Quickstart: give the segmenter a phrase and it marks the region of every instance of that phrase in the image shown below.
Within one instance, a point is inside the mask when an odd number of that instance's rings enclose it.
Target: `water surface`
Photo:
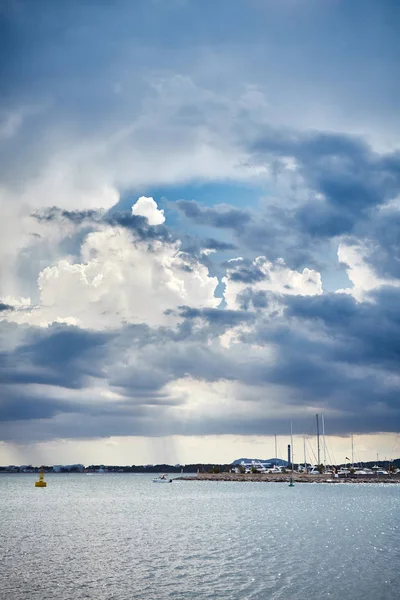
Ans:
[[[150,476],[134,474],[47,474],[48,488],[34,488],[36,475],[0,475],[0,570],[2,574],[0,597],[9,600],[126,600],[203,599],[262,600],[267,599],[330,600],[392,600],[400,597],[400,554],[399,531],[400,486],[379,484],[299,484],[290,489],[287,484],[175,481],[169,485],[152,484]]]

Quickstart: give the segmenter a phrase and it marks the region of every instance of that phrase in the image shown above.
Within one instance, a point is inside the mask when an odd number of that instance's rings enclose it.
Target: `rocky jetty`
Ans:
[[[400,483],[400,474],[383,476],[363,476],[349,475],[345,477],[336,478],[331,475],[326,474],[314,475],[292,472],[294,473],[266,474],[257,473],[251,474],[223,473],[200,473],[196,475],[191,475],[174,478],[175,480],[190,481],[213,481],[242,482],[289,483],[290,479],[295,483],[331,483],[335,484],[350,483]]]

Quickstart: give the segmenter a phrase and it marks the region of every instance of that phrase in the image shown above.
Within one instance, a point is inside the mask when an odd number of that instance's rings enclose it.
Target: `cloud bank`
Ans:
[[[2,41],[2,79],[7,86],[0,103],[0,415],[0,440],[21,445],[61,439],[95,440],[113,436],[169,437],[285,435],[291,419],[299,432],[308,431],[315,412],[323,412],[331,435],[395,433],[400,429],[399,379],[400,299],[400,160],[397,98],[399,40],[388,24],[399,16],[394,4],[363,3],[363,20],[354,8],[328,1],[324,11],[315,2],[285,3],[238,0],[235,13],[224,0],[211,9],[203,2],[121,2],[113,8],[86,1],[62,5],[22,1],[9,4],[2,15],[9,33]]]

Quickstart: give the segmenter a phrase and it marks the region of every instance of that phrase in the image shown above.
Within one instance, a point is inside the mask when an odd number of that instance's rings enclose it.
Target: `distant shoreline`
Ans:
[[[373,475],[368,477],[349,476],[337,478],[323,474],[319,475],[312,475],[300,473],[272,474],[247,474],[225,473],[211,474],[213,473],[199,473],[196,475],[191,475],[175,477],[174,480],[199,481],[248,482],[283,483],[289,483],[291,478],[294,483],[331,483],[335,484],[350,483],[373,483],[378,484],[383,483],[400,484],[400,474],[389,476],[377,476]]]

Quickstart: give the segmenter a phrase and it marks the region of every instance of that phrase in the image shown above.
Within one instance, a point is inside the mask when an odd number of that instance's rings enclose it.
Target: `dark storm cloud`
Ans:
[[[158,332],[150,333],[146,326],[131,326],[122,331],[107,333],[92,332],[58,324],[47,329],[25,327],[16,346],[0,353],[0,420],[8,424],[1,427],[0,439],[12,440],[12,422],[24,422],[32,424],[26,439],[40,440],[36,433],[42,428],[41,420],[47,420],[43,440],[57,437],[57,422],[53,419],[58,416],[62,419],[61,427],[68,437],[98,436],[92,423],[105,418],[104,427],[111,420],[135,419],[139,423],[142,418],[150,424],[155,416],[154,411],[179,404],[180,400],[166,395],[160,389],[172,378],[168,372],[157,370],[157,366],[151,366],[146,353],[142,362],[138,359],[136,367],[118,363],[118,355],[122,356],[127,347],[137,347],[140,358],[140,347],[153,346]],[[110,386],[122,397],[106,403],[96,392],[87,391],[88,381],[93,380],[108,380]],[[0,335],[5,328],[5,335],[12,333],[8,323],[1,323]],[[65,400],[65,390],[71,390],[72,394]],[[63,390],[63,399],[61,399],[59,390]],[[86,393],[79,395],[79,389]]]
[[[386,287],[370,293],[370,301],[359,303],[347,294],[326,294],[322,296],[316,296],[305,301],[304,297],[296,296],[287,299],[287,314],[308,321],[319,322],[336,342],[332,347],[328,343],[323,351],[327,359],[340,360],[347,364],[354,364],[362,366],[376,366],[381,369],[397,372],[400,361],[400,313],[398,308],[400,304],[400,288]]]
[[[316,406],[322,411],[326,408],[336,413],[335,420],[330,423],[330,433],[339,435],[351,432],[368,433],[374,431],[398,431],[400,424],[399,383],[396,378],[397,374],[394,362],[380,361],[370,355],[364,362],[362,355],[357,357],[357,348],[362,348],[362,339],[356,345],[351,336],[335,339],[334,333],[324,338],[320,330],[320,339],[315,339],[315,329],[312,337],[299,330],[301,323],[298,319],[291,327],[284,325],[277,327],[260,327],[255,336],[248,336],[260,345],[271,344],[276,353],[276,361],[272,366],[267,364],[258,374],[261,381],[268,385],[273,384],[282,388],[281,402],[287,405],[287,411],[290,415],[290,407],[303,407]],[[377,420],[374,426],[374,415]]]
[[[38,340],[35,340],[28,344],[22,346],[20,350],[22,356],[26,356],[30,358],[34,364],[42,366],[45,365],[54,366],[70,364],[71,362],[80,360],[84,357],[88,350],[95,348],[104,347],[105,342],[109,339],[109,335],[96,332],[90,332],[74,327],[67,328],[54,326],[54,331]]]
[[[201,245],[204,249],[208,249],[217,251],[225,251],[234,250],[237,248],[234,244],[225,242],[211,238],[207,238],[207,239],[203,241]]]
[[[133,215],[129,212],[125,211],[126,212],[110,212],[105,217],[105,222],[112,226],[120,226],[133,231],[143,240],[160,240],[168,242],[172,242],[177,239],[175,235],[171,233],[167,226],[163,225],[152,226],[148,224],[147,218],[139,215]]]
[[[34,212],[32,217],[38,221],[47,223],[67,221],[77,226],[82,225],[88,227],[94,227],[101,225],[117,226],[132,230],[139,239],[146,241],[159,240],[171,242],[176,240],[176,236],[173,235],[165,225],[150,226],[146,217],[138,215],[133,215],[128,211],[111,211],[107,212],[98,210],[81,210],[71,211],[54,207]]]
[[[200,225],[210,226],[218,228],[234,229],[235,230],[241,229],[250,219],[250,215],[245,211],[240,210],[227,205],[218,205],[215,207],[203,207],[193,200],[178,200],[175,204],[185,216]]]
[[[223,332],[227,327],[248,319],[247,315],[229,311],[218,316],[217,311],[207,310],[194,314],[187,308],[188,315],[184,322],[190,324],[195,317],[201,318],[210,325],[191,336],[192,328],[187,328],[184,336],[167,329],[151,330],[145,327],[129,326],[117,333],[101,334],[59,325],[45,330],[27,328],[25,338],[16,348],[0,355],[1,375],[1,402],[4,418],[17,421],[34,421],[38,419],[51,419],[54,415],[76,413],[76,421],[84,419],[77,429],[72,422],[67,437],[75,437],[87,429],[86,435],[93,435],[93,420],[107,415],[111,423],[122,418],[137,418],[139,414],[144,420],[129,425],[132,433],[153,434],[159,429],[157,424],[162,415],[155,407],[164,409],[181,403],[181,398],[168,395],[162,391],[163,386],[177,378],[189,376],[210,381],[217,381],[224,378],[233,381],[240,373],[248,381],[252,374],[246,374],[246,364],[242,361],[235,361],[224,355],[218,347],[209,347],[211,331]],[[103,403],[99,397],[88,398],[87,392],[79,401],[73,393],[69,402],[59,401],[57,389],[77,391],[86,389],[90,378],[103,381],[126,400],[114,400],[110,403]],[[164,422],[165,434],[170,433],[170,417]],[[49,430],[45,437],[54,436],[53,425],[49,420]],[[32,435],[41,426],[32,424]],[[126,361],[126,351],[134,359]],[[45,387],[35,388],[32,384],[40,384]],[[46,398],[41,397],[45,390]],[[174,429],[180,425],[175,422]]]
[[[225,328],[233,327],[241,323],[253,320],[253,316],[251,313],[244,311],[237,311],[225,309],[226,310],[214,309],[197,309],[187,306],[179,307],[180,315],[186,319],[201,319],[207,321],[210,325],[221,326]]]
[[[183,209],[181,204],[180,209],[194,222],[199,225],[211,226],[222,229],[230,229],[236,237],[238,250],[261,252],[272,261],[284,256],[287,264],[292,268],[298,268],[306,266],[317,268],[321,266],[321,255],[318,251],[319,239],[314,238],[307,232],[301,230],[295,209],[290,209],[273,206],[268,206],[261,213],[256,215],[248,211],[238,211],[233,208],[233,216],[225,208],[206,209],[195,201],[178,201],[185,203]],[[263,279],[261,273],[256,273],[255,267],[251,267],[251,260],[247,262],[240,273],[238,268],[233,275],[237,281],[248,278],[249,282],[252,277]],[[223,219],[217,218],[222,213],[226,213]],[[223,263],[224,268],[228,267],[229,263]],[[195,249],[196,245],[192,244],[191,249]],[[212,216],[208,215],[209,211],[212,211]]]
[[[0,312],[14,310],[14,307],[10,305],[0,302]]]
[[[248,259],[240,259],[242,260],[229,261],[224,263],[229,279],[235,282],[250,284],[270,279],[269,278],[268,274],[264,273],[254,262]]]
[[[32,214],[33,218],[40,222],[46,222],[50,223],[65,220],[75,224],[79,225],[85,222],[95,222],[99,223],[103,220],[105,215],[104,211],[96,210],[76,210],[74,211],[63,209],[54,206],[45,209],[39,210]]]
[[[300,209],[275,206],[267,206],[257,214],[249,211],[234,211],[233,217],[224,218],[222,222],[216,218],[204,219],[203,211],[211,210],[219,214],[219,209],[206,209],[193,200],[189,202],[191,210],[184,209],[185,215],[197,224],[216,227],[222,229],[230,229],[235,237],[237,249],[242,252],[255,252],[263,254],[273,261],[284,256],[287,265],[293,268],[307,267],[320,268],[324,261],[321,255],[321,243],[330,236],[312,235],[308,228],[301,224],[301,215],[297,214]],[[311,212],[318,212],[319,207],[311,206]],[[323,220],[328,219],[325,208],[323,208]],[[245,217],[236,215],[236,212],[242,212]],[[246,275],[243,268],[243,276],[245,279]],[[239,272],[235,277],[241,278]],[[224,263],[225,268],[229,263]]]
[[[281,132],[270,131],[251,146],[256,164],[276,160],[278,170],[284,170],[280,162],[285,156],[294,158],[298,167],[297,171],[308,188],[308,199],[292,207],[267,207],[264,214],[257,222],[251,221],[240,233],[240,239],[247,247],[264,251],[268,257],[283,256],[292,268],[307,264],[318,268],[321,263],[321,243],[338,236],[355,234],[362,229],[367,237],[372,227],[376,208],[395,198],[400,192],[400,153],[377,154],[362,139],[342,134],[315,133],[307,135],[296,133],[289,137]]]
[[[29,421],[39,419],[50,419],[54,417],[58,414],[62,414],[76,412],[70,401],[61,401],[55,397],[46,399],[40,398],[36,398],[32,392],[22,392],[18,390],[7,389],[7,395],[0,403],[0,422]]]
[[[253,308],[254,310],[264,309],[270,306],[271,303],[273,303],[275,297],[273,293],[261,290],[257,291],[253,290],[249,287],[237,295],[237,301],[239,305],[242,310],[249,310]]]
[[[393,199],[400,191],[400,153],[378,154],[359,138],[341,134],[322,133],[285,135],[268,132],[264,138],[260,137],[253,147],[257,163],[272,157],[295,157],[300,171],[310,189],[323,195],[324,201],[313,199],[298,210],[296,215],[299,227],[315,236],[330,237],[350,232],[360,218],[366,217],[369,209]]]
[[[13,377],[2,378],[2,407],[4,419],[14,420],[2,434],[5,439],[27,433],[20,423],[25,420],[31,424],[30,436],[57,437],[96,437],[104,435],[147,435],[231,433],[247,434],[285,432],[292,407],[329,406],[336,416],[328,419],[330,434],[364,433],[375,431],[397,431],[400,425],[399,404],[399,386],[396,380],[400,355],[400,320],[397,309],[400,291],[387,288],[375,293],[373,299],[376,304],[358,303],[348,295],[336,294],[312,297],[286,297],[286,315],[266,316],[261,313],[180,307],[181,329],[151,329],[145,326],[130,326],[116,332],[102,334],[61,326],[42,331],[28,329],[28,338],[7,353],[8,361],[1,360],[3,376],[14,364]],[[212,382],[224,381],[239,382],[258,392],[252,394],[248,414],[240,419],[228,410],[224,418],[200,414],[192,422],[182,421],[173,408],[183,403],[181,396],[166,392],[166,384],[185,377]],[[38,382],[62,388],[85,389],[91,376],[103,381],[120,396],[111,402],[85,394],[82,400],[61,401],[57,396],[57,387],[43,400],[40,390],[28,393],[27,383]],[[287,418],[269,419],[262,417],[271,384],[279,395],[282,410],[287,414]],[[242,323],[252,326],[239,334],[238,342],[223,349],[216,338],[221,332]],[[296,427],[307,427],[306,412],[296,422]],[[204,327],[192,327],[195,320],[204,321]],[[244,390],[239,397],[246,402],[247,394]],[[37,419],[49,419],[46,426]],[[269,355],[271,348],[275,357],[272,362]]]
[[[179,209],[196,224],[232,230],[238,241],[238,245],[251,250],[264,253],[272,261],[283,256],[291,269],[305,266],[320,268],[324,263],[320,245],[338,236],[355,234],[363,229],[365,236],[373,226],[377,208],[395,198],[400,192],[400,152],[379,154],[360,138],[348,135],[316,132],[309,134],[269,129],[255,141],[250,139],[243,145],[251,155],[250,163],[259,165],[270,164],[279,174],[284,172],[284,160],[288,157],[295,159],[297,166],[296,174],[303,179],[298,189],[303,190],[306,185],[307,197],[288,205],[284,197],[280,203],[267,204],[259,214],[222,205],[206,207],[194,201],[181,200],[176,203]],[[396,262],[388,258],[381,257],[382,267],[396,269]],[[385,228],[381,227],[380,238],[384,242]],[[395,224],[387,234],[395,236]],[[289,192],[296,197],[296,189]]]
[[[355,230],[354,235],[349,241],[357,244],[359,239],[362,240],[368,251],[366,258],[366,262],[370,264],[374,269],[381,276],[385,278],[400,278],[400,211],[393,208],[386,208],[386,209],[374,211],[371,215],[370,222],[365,226],[362,224]]]
[[[1,381],[5,384],[39,384],[59,386],[72,389],[78,389],[84,385],[87,378],[91,376],[102,378],[103,363],[106,359],[106,342],[111,341],[111,335],[82,330],[78,328],[53,325],[47,329],[35,328],[28,328],[22,341],[12,352],[3,352],[0,356]]]

